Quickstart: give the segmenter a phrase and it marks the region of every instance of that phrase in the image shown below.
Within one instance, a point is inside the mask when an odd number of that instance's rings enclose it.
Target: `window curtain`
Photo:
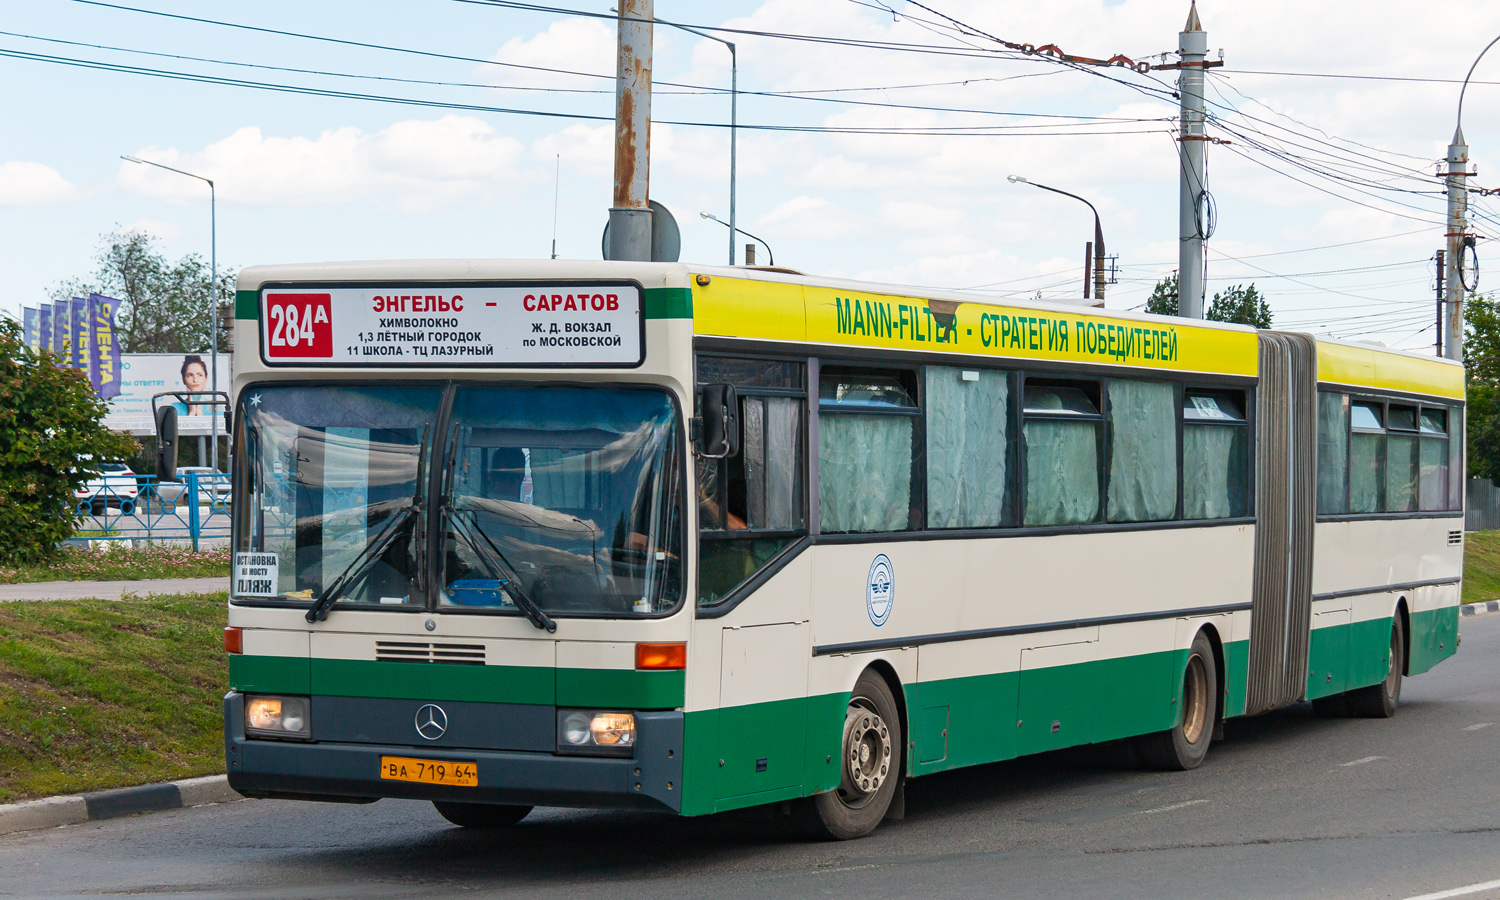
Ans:
[[[935,528],[987,527],[1003,525],[1008,444],[1009,380],[1007,373],[980,369],[977,381],[962,381],[962,369],[929,366],[926,371],[927,421],[927,478],[928,526]]]
[[[1120,380],[1107,382],[1111,428],[1108,516],[1110,522],[1154,521],[1174,518],[1176,511],[1177,452],[1176,447],[1176,394],[1170,383]]]
[[[1027,481],[1025,524],[1029,526],[1088,523],[1097,520],[1099,509],[1097,423],[1044,420],[1032,420],[1024,424],[1026,451]]]
[[[1346,512],[1346,487],[1349,469],[1348,451],[1349,411],[1345,394],[1320,392],[1318,396],[1317,499],[1317,512],[1321,514],[1337,514]]]
[[[823,532],[862,532],[906,530],[909,526],[912,472],[913,416],[830,414],[819,417],[819,500]]]
[[[1206,425],[1185,425],[1183,433],[1183,462],[1184,518],[1189,519],[1213,519],[1245,514],[1245,474],[1242,453],[1236,453],[1236,444],[1245,442],[1245,429],[1238,427]]]
[[[1350,513],[1368,513],[1383,511],[1381,502],[1384,474],[1383,470],[1385,438],[1383,434],[1354,433],[1351,438],[1350,449]]]
[[[1420,441],[1420,475],[1419,508],[1425,511],[1444,509],[1447,501],[1447,496],[1449,472],[1448,467],[1449,451],[1446,438],[1436,437],[1423,437]]]
[[[1391,434],[1387,436],[1386,485],[1386,510],[1395,512],[1416,510],[1417,469],[1417,437]]]
[[[765,487],[766,493],[764,527],[772,529],[790,529],[802,527],[802,503],[797,491],[800,483],[798,454],[802,401],[794,398],[767,398],[765,415],[766,465]],[[751,527],[762,527],[752,520]]]

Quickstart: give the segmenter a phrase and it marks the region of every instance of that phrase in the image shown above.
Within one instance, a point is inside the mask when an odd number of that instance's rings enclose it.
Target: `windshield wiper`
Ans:
[[[554,634],[557,625],[521,587],[518,573],[491,539],[475,524],[470,520],[460,518],[460,514],[473,512],[466,509],[448,509],[450,523],[458,527],[468,543],[484,560],[493,573],[504,576],[497,580],[535,627]],[[483,543],[473,540],[476,532]]]
[[[329,609],[345,586],[364,573],[370,564],[381,556],[399,533],[402,525],[414,514],[414,507],[408,505],[391,517],[383,530],[377,534],[342,572],[326,587],[304,617],[309,624],[325,619]]]

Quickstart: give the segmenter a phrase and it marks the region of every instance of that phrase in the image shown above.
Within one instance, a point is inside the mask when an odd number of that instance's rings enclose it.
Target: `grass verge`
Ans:
[[[1464,603],[1478,602],[1500,599],[1500,531],[1469,532],[1465,537],[1464,576],[1462,599]]]
[[[187,547],[150,546],[130,549],[123,548],[100,551],[65,547],[47,564],[13,567],[0,566],[0,583],[30,583],[48,581],[136,580],[154,578],[228,577],[230,564],[229,548],[210,549],[196,552]]]
[[[0,802],[105,789],[223,772],[221,699],[229,676],[221,636],[226,620],[226,595],[158,595],[143,601],[65,600],[0,604]]]

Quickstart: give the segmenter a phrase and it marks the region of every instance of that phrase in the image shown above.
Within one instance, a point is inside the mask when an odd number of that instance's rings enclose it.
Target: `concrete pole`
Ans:
[[[649,182],[653,0],[620,0],[618,22],[617,91],[613,200],[609,219],[611,259],[649,261],[651,257],[652,216],[649,206]]]
[[[1453,140],[1448,149],[1446,178],[1447,202],[1446,260],[1447,266],[1446,281],[1445,328],[1444,355],[1449,359],[1462,360],[1464,339],[1462,302],[1463,289],[1460,270],[1465,261],[1463,240],[1467,229],[1467,204],[1468,147],[1460,127],[1455,132]]]
[[[1204,315],[1203,247],[1204,159],[1204,63],[1207,52],[1206,32],[1202,30],[1194,2],[1184,29],[1179,35],[1179,50],[1181,65],[1179,83],[1180,104],[1179,279],[1179,314],[1184,317],[1202,319]]]

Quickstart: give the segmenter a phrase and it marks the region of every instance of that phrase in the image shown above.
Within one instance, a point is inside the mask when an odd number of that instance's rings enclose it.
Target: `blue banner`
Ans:
[[[90,301],[86,298],[76,297],[72,299],[71,325],[72,340],[69,362],[71,366],[87,373],[90,368]]]
[[[58,325],[58,310],[59,304],[49,303],[42,306],[43,325],[41,337],[41,348],[54,355],[58,355],[61,344],[61,337]]]
[[[121,349],[116,328],[116,315],[123,301],[96,294],[90,294],[92,330],[90,371],[92,380],[100,397],[107,400],[117,397],[121,391]]]
[[[23,308],[23,338],[25,346],[34,350],[39,347],[39,330],[40,326],[39,315],[39,310],[31,308]]]

